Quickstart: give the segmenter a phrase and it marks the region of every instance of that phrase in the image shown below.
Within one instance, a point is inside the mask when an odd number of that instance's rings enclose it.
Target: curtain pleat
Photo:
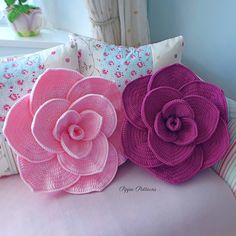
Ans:
[[[119,44],[127,46],[138,46],[150,43],[150,39],[149,24],[147,14],[147,0],[87,0],[88,8],[89,13],[93,28],[94,36],[98,39],[102,40],[109,43]]]
[[[90,18],[93,28],[94,35],[98,39],[111,43],[120,44],[121,42],[120,25],[118,11],[118,4],[117,0],[87,0],[88,7]]]

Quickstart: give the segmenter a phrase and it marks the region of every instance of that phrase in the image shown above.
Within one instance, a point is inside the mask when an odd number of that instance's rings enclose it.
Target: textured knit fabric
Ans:
[[[123,123],[124,117],[121,100],[121,93],[116,84],[101,78],[85,78],[77,71],[61,69],[49,69],[39,77],[30,94],[25,96],[15,103],[7,115],[3,130],[9,144],[17,155],[18,166],[21,177],[29,186],[32,190],[37,191],[51,192],[63,190],[70,193],[79,194],[103,190],[113,179],[117,171],[118,165],[123,163],[125,159],[122,157],[121,134],[121,124]]]
[[[228,115],[226,99],[222,90],[214,85],[202,81],[192,71],[180,64],[174,64],[160,70],[150,77],[142,77],[130,83],[125,89],[123,95],[123,102],[127,119],[123,127],[122,140],[125,152],[129,159],[138,165],[147,168],[159,178],[172,184],[184,182],[191,178],[201,170],[212,166],[222,159],[229,145],[229,133],[227,128],[228,120]]]

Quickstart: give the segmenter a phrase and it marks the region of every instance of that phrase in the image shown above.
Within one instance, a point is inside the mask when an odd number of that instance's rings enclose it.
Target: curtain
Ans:
[[[120,31],[120,25],[118,13],[118,1],[116,0],[87,0],[88,10],[89,10],[89,14],[93,29],[93,33],[96,37],[96,38],[107,42],[110,43],[120,44],[121,42]]]
[[[149,26],[147,14],[147,0],[87,0],[88,9],[93,28],[94,36],[98,39],[111,43],[120,44],[130,46],[138,46],[148,44],[150,40]]]
[[[118,0],[119,6],[119,13],[121,32],[121,44],[123,45],[134,46],[138,46],[147,44],[150,42],[150,38],[149,25],[147,14],[147,1],[145,0]]]

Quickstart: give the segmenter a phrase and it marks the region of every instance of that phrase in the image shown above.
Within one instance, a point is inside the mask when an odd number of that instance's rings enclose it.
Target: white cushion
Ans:
[[[18,172],[15,162],[14,154],[12,151],[3,135],[2,130],[6,116],[9,110],[15,103],[20,98],[24,96],[31,91],[32,88],[39,75],[49,68],[64,68],[78,70],[77,50],[74,46],[69,43],[65,45],[61,45],[34,53],[18,57],[8,57],[0,58],[0,176],[10,175]]]

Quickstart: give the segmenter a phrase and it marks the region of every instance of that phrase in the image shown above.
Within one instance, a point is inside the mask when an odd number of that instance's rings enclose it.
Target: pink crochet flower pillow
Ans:
[[[228,118],[226,99],[222,90],[211,84],[201,81],[192,71],[180,64],[175,64],[162,69],[152,76],[148,76],[140,78],[128,84],[123,93],[123,102],[127,119],[123,127],[122,138],[125,153],[130,160],[140,166],[147,168],[159,178],[173,184],[183,182],[191,178],[202,169],[208,168],[217,162],[222,159],[229,145],[229,133],[227,128]]]
[[[38,79],[30,95],[26,95],[21,99],[12,107],[7,116],[3,131],[10,145],[17,154],[18,167],[22,179],[35,191],[43,191],[50,192],[63,190],[70,193],[80,194],[95,191],[101,191],[112,181],[117,171],[118,165],[123,163],[125,159],[122,152],[121,137],[121,125],[123,121],[123,111],[121,99],[121,94],[118,88],[114,83],[98,77],[83,78],[81,74],[75,71],[62,69],[49,69]]]

